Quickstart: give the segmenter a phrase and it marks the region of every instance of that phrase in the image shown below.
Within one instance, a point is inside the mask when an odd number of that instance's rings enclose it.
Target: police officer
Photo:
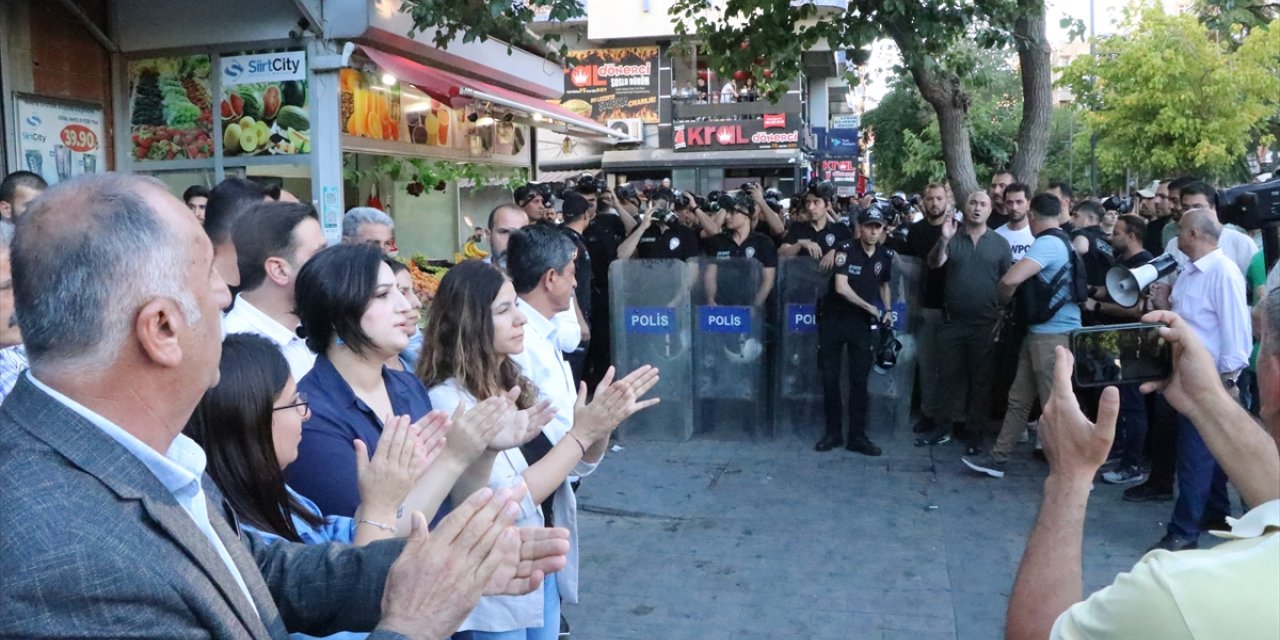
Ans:
[[[814,446],[817,451],[828,451],[843,443],[848,450],[870,456],[880,456],[882,451],[866,436],[868,402],[867,383],[881,322],[891,322],[891,302],[890,279],[894,252],[880,244],[885,225],[885,214],[877,207],[871,207],[858,216],[858,240],[849,244],[847,250],[836,254],[836,274],[829,292],[822,302],[818,320],[820,373],[823,383],[826,435]],[[848,442],[842,438],[843,403],[840,387],[841,361],[847,347],[849,364]]]
[[[582,235],[596,216],[596,208],[584,197],[573,191],[566,191],[562,210],[563,222],[561,230],[574,244],[576,249],[575,270],[577,277],[577,286],[575,290],[577,319],[580,325],[589,326],[593,306],[596,302],[593,298],[593,284],[594,276],[591,257]],[[590,338],[571,353],[566,354],[566,360],[570,365],[576,383],[582,380],[589,347],[591,342]],[[588,330],[587,335],[594,337],[594,332]]]
[[[551,217],[548,211],[549,200],[541,186],[532,183],[528,183],[515,189],[513,196],[516,204],[523,209],[532,223],[540,222]]]
[[[779,256],[809,255],[820,260],[820,266],[824,273],[834,268],[837,250],[847,244],[852,238],[852,231],[845,224],[832,221],[829,212],[831,202],[829,192],[820,189],[818,183],[812,183],[805,192],[794,197],[802,203],[802,207],[797,217],[793,219],[778,251]]]
[[[699,232],[695,229],[700,226],[695,199],[690,195],[677,190],[656,193],[647,213],[618,249],[618,259],[662,259],[685,260],[701,256]]]
[[[718,284],[733,276],[715,268],[708,269],[705,281],[707,298],[710,304],[749,304],[761,309],[771,293],[775,280],[778,254],[773,240],[764,234],[753,231],[756,223],[756,204],[749,193],[737,192],[721,196],[721,207],[726,213],[724,232],[710,239],[706,244],[705,255],[720,259],[739,257],[753,258],[763,265],[763,276],[753,300],[730,302],[717,299]]]

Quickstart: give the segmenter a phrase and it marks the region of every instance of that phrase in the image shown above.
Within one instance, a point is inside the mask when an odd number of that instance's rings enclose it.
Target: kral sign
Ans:
[[[801,138],[799,127],[791,122],[798,121],[798,116],[791,114],[768,114],[759,119],[676,125],[673,129],[673,149],[678,152],[762,149],[783,149],[798,148]]]

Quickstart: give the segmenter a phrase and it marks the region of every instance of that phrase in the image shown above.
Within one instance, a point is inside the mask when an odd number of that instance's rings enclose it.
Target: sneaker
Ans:
[[[989,454],[985,454],[972,457],[968,456],[962,457],[962,462],[971,469],[976,472],[982,473],[994,478],[1003,478],[1006,472],[1007,462],[997,460]]]
[[[1147,552],[1155,550],[1163,550],[1175,552],[1180,551],[1198,549],[1198,541],[1191,539],[1182,537],[1172,533],[1167,533],[1162,539],[1148,548]]]
[[[1123,500],[1131,502],[1145,502],[1152,501],[1165,502],[1173,500],[1174,496],[1172,488],[1165,488],[1152,486],[1151,482],[1147,482],[1127,489],[1123,492]]]
[[[931,432],[915,438],[914,445],[918,447],[938,445],[948,443],[951,439],[951,433],[945,428],[938,428]]]
[[[1142,483],[1146,481],[1149,474],[1140,467],[1136,466],[1128,466],[1105,472],[1102,475],[1102,480],[1108,484],[1121,485],[1130,485]]]

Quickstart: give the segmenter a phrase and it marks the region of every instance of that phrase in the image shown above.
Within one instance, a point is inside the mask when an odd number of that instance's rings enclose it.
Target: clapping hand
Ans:
[[[515,412],[514,398],[519,396],[519,388],[514,388],[506,393],[485,399],[470,409],[465,411],[460,403],[453,415],[454,426],[447,442],[446,452],[468,466],[496,441],[500,444],[516,439],[519,435],[504,435],[503,428],[512,425]]]
[[[407,415],[388,419],[385,425],[377,448],[371,459],[366,443],[358,439],[354,441],[358,486],[363,507],[395,512],[404,501],[409,491],[443,450],[449,422],[438,420],[426,422],[422,425],[411,424]]]
[[[511,411],[508,415],[507,422],[487,446],[490,451],[501,451],[521,446],[536,437],[553,418],[556,413],[556,409],[552,407],[549,400],[544,400],[526,410]],[[515,388],[506,395],[514,400],[519,397],[519,388]]]

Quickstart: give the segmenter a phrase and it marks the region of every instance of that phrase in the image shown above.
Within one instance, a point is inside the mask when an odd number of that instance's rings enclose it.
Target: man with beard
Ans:
[[[1003,190],[1003,199],[1007,222],[1002,226],[992,227],[996,232],[1004,237],[1011,247],[1013,263],[1017,263],[1029,250],[1035,239],[1028,216],[1032,191],[1029,186],[1021,183],[1013,183]],[[995,218],[994,213],[987,225]],[[992,198],[993,206],[997,200]]]
[[[1006,209],[1005,196],[1008,188],[1017,181],[1011,171],[1001,170],[993,174],[987,192],[992,204],[992,213],[988,221],[988,226],[993,229],[997,229],[1009,222],[1011,216]],[[1025,194],[1028,201],[1031,194],[1029,187]],[[1014,262],[1019,259],[1015,248]]]
[[[994,354],[993,333],[1001,312],[998,288],[1000,280],[1011,267],[1011,250],[1003,237],[988,228],[986,223],[990,213],[990,197],[982,191],[974,191],[966,202],[962,229],[958,232],[956,220],[948,214],[940,226],[940,235],[928,257],[929,266],[945,270],[944,321],[940,329],[938,359],[935,364],[939,369],[937,395],[950,404],[948,415],[965,417],[965,423],[952,425],[952,431],[965,442],[967,456],[982,453],[989,422],[989,402]],[[925,437],[931,440],[942,441],[940,432]],[[945,433],[946,426],[940,425],[939,430]]]
[[[912,431],[923,435],[914,441],[917,446],[942,444],[950,440],[950,423],[955,416],[948,413],[949,403],[942,393],[940,375],[944,343],[940,337],[944,322],[945,270],[928,264],[928,258],[938,243],[948,218],[954,223],[947,204],[945,186],[934,182],[925,188],[922,201],[924,218],[910,225],[905,242],[905,254],[919,259],[925,263],[920,292],[922,324],[917,336],[919,352],[918,369],[921,391],[921,418]]]

